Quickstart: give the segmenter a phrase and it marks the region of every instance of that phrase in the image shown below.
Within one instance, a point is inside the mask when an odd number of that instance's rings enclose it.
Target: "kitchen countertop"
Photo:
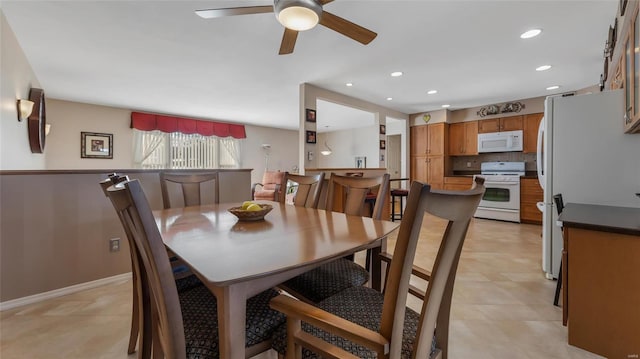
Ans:
[[[558,219],[563,222],[563,226],[574,228],[580,228],[592,230],[640,236],[640,208],[623,207],[585,204],[567,203]]]

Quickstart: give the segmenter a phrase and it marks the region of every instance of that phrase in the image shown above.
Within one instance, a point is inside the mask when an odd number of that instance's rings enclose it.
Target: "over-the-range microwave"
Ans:
[[[515,131],[510,131],[490,133],[484,133],[478,134],[478,153],[496,152],[523,151],[523,130],[517,130]]]

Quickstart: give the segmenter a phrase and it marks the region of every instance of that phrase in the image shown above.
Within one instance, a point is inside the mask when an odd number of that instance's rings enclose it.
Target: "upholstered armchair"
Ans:
[[[286,176],[287,172],[273,171],[265,171],[263,178],[261,183],[254,183],[252,186],[252,198],[255,200],[268,200],[282,202],[284,201],[286,186]]]

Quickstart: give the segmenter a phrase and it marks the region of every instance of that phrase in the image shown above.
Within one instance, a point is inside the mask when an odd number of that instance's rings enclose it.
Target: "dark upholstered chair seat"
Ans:
[[[347,289],[321,302],[317,306],[324,310],[374,331],[379,331],[384,295],[368,287],[356,286]],[[376,358],[375,352],[341,337],[324,331],[307,323],[303,323],[302,329],[361,358]],[[402,351],[402,358],[411,358],[411,353],[419,322],[419,314],[407,307],[405,314],[405,320],[403,332]],[[277,329],[273,337],[272,348],[282,355],[286,352],[286,323]],[[304,348],[302,358],[320,358],[316,353]]]
[[[200,359],[219,358],[219,347],[218,340],[219,336],[216,297],[204,286],[198,286],[189,290],[179,293],[179,300],[182,313],[187,354],[187,358],[194,359]],[[270,340],[279,324],[285,325],[285,315],[269,308],[268,304],[271,299],[279,294],[274,290],[267,290],[247,300],[246,317],[246,339],[245,346],[249,347]]]
[[[409,191],[405,189],[392,189],[390,192],[392,196],[408,196],[408,193]]]
[[[352,286],[362,286],[369,280],[369,274],[364,268],[350,260],[341,257],[340,259],[332,261],[300,275],[284,283],[284,287],[293,291],[314,303],[319,302],[336,294]]]
[[[192,274],[189,275],[182,278],[176,279],[176,287],[178,292],[181,293],[199,286],[203,286],[203,283],[198,279],[196,275]]]

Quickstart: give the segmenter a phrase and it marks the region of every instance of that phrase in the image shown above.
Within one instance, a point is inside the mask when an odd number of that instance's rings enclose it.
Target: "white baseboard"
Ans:
[[[74,293],[81,291],[90,289],[121,281],[130,279],[132,275],[130,272],[114,276],[100,279],[67,287],[58,289],[29,296],[2,302],[0,302],[0,311],[3,311],[38,302]]]

